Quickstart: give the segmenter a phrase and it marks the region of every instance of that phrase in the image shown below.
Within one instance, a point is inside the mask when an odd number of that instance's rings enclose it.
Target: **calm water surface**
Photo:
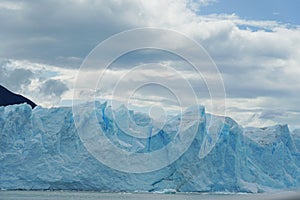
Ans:
[[[295,192],[291,192],[272,194],[233,194],[217,194],[219,195],[211,194],[150,194],[146,193],[136,194],[109,193],[89,192],[63,191],[0,191],[0,200],[55,200],[59,199],[68,200],[127,200],[216,200],[233,200],[237,199],[248,200],[272,199],[281,200],[295,200],[300,199],[300,194]]]

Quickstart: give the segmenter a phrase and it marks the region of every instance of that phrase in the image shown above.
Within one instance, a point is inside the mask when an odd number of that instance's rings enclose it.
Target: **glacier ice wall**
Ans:
[[[208,145],[210,134],[206,127],[208,115],[201,107],[201,120],[196,136],[187,150],[180,158],[170,165],[159,170],[147,173],[127,173],[118,171],[106,166],[93,157],[82,143],[75,127],[71,108],[53,108],[49,109],[38,107],[32,110],[30,106],[25,104],[0,107],[0,188],[7,189],[61,189],[111,191],[162,191],[166,189],[170,189],[182,192],[260,192],[273,190],[296,189],[300,188],[300,155],[297,149],[300,139],[293,139],[287,125],[279,125],[263,128],[243,128],[230,118],[226,117],[223,129],[216,129],[218,137],[213,146]],[[151,138],[151,145],[148,140],[133,141],[120,132],[111,117],[111,111],[105,103],[97,106],[99,123],[103,128],[110,127],[107,135],[115,145],[132,150],[141,152],[158,149],[171,141],[172,135],[167,135],[163,132],[171,132],[176,126],[176,118],[170,120],[160,133]],[[132,115],[138,124],[148,124],[150,119],[146,116],[141,114]],[[115,113],[119,114],[125,110],[121,109]],[[209,151],[202,150],[209,147]]]

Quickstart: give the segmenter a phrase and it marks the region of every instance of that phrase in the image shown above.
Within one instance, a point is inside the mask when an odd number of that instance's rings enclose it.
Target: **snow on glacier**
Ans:
[[[299,134],[289,132],[288,125],[279,125],[263,128],[243,128],[232,119],[227,117],[223,120],[218,120],[217,116],[211,121],[212,115],[205,113],[204,107],[193,107],[185,113],[187,114],[194,109],[200,109],[199,125],[196,135],[189,147],[179,159],[162,169],[147,173],[127,173],[118,171],[108,167],[95,159],[82,143],[75,126],[71,108],[47,108],[37,107],[32,110],[30,106],[25,104],[0,107],[0,188],[7,189],[64,189],[110,191],[159,191],[174,190],[182,192],[223,192],[257,192],[287,189],[296,189],[300,187],[300,155],[297,149],[299,145]],[[97,117],[102,128],[106,131],[106,135],[116,146],[130,152],[144,152],[161,149],[165,145],[171,142],[179,125],[178,116],[169,119],[166,125],[151,138],[132,138],[120,131],[112,116],[114,114],[124,120],[129,120],[123,116],[127,108],[123,107],[114,111],[105,104],[97,104]],[[151,124],[151,119],[147,115],[130,111],[129,118],[141,126],[139,130],[144,133],[155,128]],[[127,123],[123,123],[123,128],[130,129]],[[87,121],[91,116],[85,116]]]

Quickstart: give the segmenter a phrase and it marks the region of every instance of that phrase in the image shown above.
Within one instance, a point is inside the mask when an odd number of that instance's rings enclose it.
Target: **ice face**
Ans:
[[[105,131],[105,135],[114,146],[128,152],[145,153],[162,149],[176,138],[176,132],[181,122],[191,129],[195,127],[191,124],[196,108],[200,116],[195,137],[190,145],[179,159],[162,169],[146,173],[127,173],[118,171],[107,166],[98,161],[87,149],[80,138],[74,123],[72,108],[55,108],[49,109],[38,107],[32,110],[26,103],[12,106],[0,107],[0,188],[11,189],[68,189],[110,191],[164,191],[168,190],[186,192],[212,192],[216,191],[239,192],[256,192],[286,189],[296,189],[300,187],[300,155],[297,149],[299,145],[299,134],[295,132],[291,135],[287,125],[280,125],[263,128],[243,128],[230,118],[220,118],[206,113],[203,107],[196,106],[189,108],[181,119],[177,116],[170,118],[161,130],[152,135],[151,131],[156,131],[155,126],[147,115],[130,111],[129,113],[125,106],[113,111],[107,104],[97,104],[97,117],[99,125]],[[134,129],[145,134],[150,137],[134,137],[121,130],[119,126],[124,130]],[[87,115],[81,116],[82,127],[90,122],[91,116]],[[163,154],[160,159],[165,160],[170,159]],[[115,160],[119,165],[123,163]],[[120,123],[115,122],[117,118]]]
[[[292,133],[292,137],[294,141],[295,145],[299,152],[300,150],[300,129],[295,129]]]

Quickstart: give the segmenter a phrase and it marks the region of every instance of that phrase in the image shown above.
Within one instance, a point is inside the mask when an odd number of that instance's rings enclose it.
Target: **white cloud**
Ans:
[[[52,66],[38,63],[34,63],[29,61],[23,60],[9,60],[5,59],[1,60],[0,71],[0,84],[1,84],[14,92],[22,94],[31,99],[39,105],[47,107],[56,106],[60,104],[61,98],[72,98],[67,90],[72,90],[73,84],[77,71],[73,69],[66,69],[59,67]]]
[[[0,4],[0,11],[1,9],[12,10],[18,10],[22,9],[22,4],[21,2],[17,2],[7,1],[3,0],[5,1],[1,1]]]
[[[82,60],[97,44],[111,35],[127,29],[147,26],[170,29],[181,32],[194,39],[205,47],[218,66],[224,79],[228,97],[228,114],[245,125],[251,125],[248,119],[251,118],[251,113],[266,116],[263,112],[269,111],[278,116],[269,121],[280,123],[290,122],[295,126],[299,117],[297,113],[300,87],[300,29],[298,25],[283,24],[275,21],[265,21],[245,20],[234,14],[229,14],[200,16],[195,11],[203,8],[209,4],[214,3],[214,0],[171,0],[161,1],[157,0],[99,1],[89,1],[72,0],[68,1],[56,1],[52,2],[44,1],[38,3],[29,1],[14,4],[7,1],[0,2],[0,9],[14,9],[14,17],[4,11],[0,16],[0,24],[2,28],[0,35],[1,43],[0,48],[7,50],[0,53],[0,57],[16,58],[9,67],[30,70],[35,74],[35,78],[31,79],[29,94],[44,105],[55,105],[50,99],[46,99],[39,94],[34,93],[34,88],[50,79],[59,80],[65,83],[70,90],[62,94],[61,98],[68,99],[72,97],[72,89],[76,74],[76,70],[71,69],[72,65],[78,67]],[[287,114],[282,116],[280,112],[273,112],[274,107]],[[169,63],[181,63],[177,60],[165,61]],[[119,75],[117,71],[113,73],[112,80]],[[53,63],[51,65],[37,63]],[[191,79],[193,74],[187,74]],[[44,15],[49,12],[53,14]]]

